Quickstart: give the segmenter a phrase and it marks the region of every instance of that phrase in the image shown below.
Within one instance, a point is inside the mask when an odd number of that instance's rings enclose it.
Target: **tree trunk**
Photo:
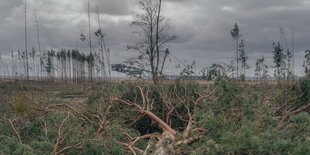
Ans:
[[[160,54],[159,43],[159,24],[160,20],[161,6],[162,0],[159,0],[158,11],[156,23],[156,44],[155,42],[156,46],[156,65],[155,72],[156,76],[155,77],[154,84],[158,84],[159,76],[158,78],[159,74],[158,76],[159,72],[159,63],[160,59],[159,52]]]
[[[238,45],[238,39],[236,39],[236,52],[237,56],[236,60],[237,62],[237,66],[236,71],[237,69],[237,76],[236,74],[237,78],[238,81],[239,77],[239,58]]]

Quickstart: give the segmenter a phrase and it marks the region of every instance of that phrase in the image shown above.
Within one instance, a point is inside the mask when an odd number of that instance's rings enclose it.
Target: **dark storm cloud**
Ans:
[[[170,33],[178,35],[178,39],[168,46],[173,54],[181,60],[186,60],[190,63],[192,60],[196,60],[198,66],[202,68],[216,62],[228,62],[234,59],[234,44],[229,32],[236,21],[239,24],[242,36],[246,43],[246,49],[249,55],[249,60],[252,65],[259,56],[264,55],[271,65],[272,41],[281,41],[285,48],[284,38],[280,35],[280,26],[284,28],[290,47],[292,26],[294,26],[294,31],[297,55],[298,63],[302,63],[302,52],[310,47],[310,25],[310,21],[308,16],[310,13],[310,0],[163,0],[163,14],[171,19],[171,26]],[[36,9],[40,25],[42,47],[46,48],[72,48],[87,49],[87,44],[79,41],[79,35],[83,33],[87,34],[88,30],[87,19],[87,0],[27,0],[29,8],[28,17],[29,47],[36,46],[36,33],[34,25],[34,11]],[[96,8],[99,9],[102,27],[106,35],[106,41],[112,52],[112,60],[117,63],[124,61],[127,57],[132,56],[131,52],[126,50],[126,45],[134,44],[138,40],[138,36],[132,33],[133,29],[128,26],[131,20],[130,16],[137,8],[137,0],[90,0],[91,4],[91,9],[92,31],[97,29],[97,21]],[[23,22],[24,19],[23,14],[24,8],[22,0],[1,0],[0,11],[0,52],[7,53],[12,50],[23,49],[24,43],[23,39],[24,31]],[[96,39],[93,35],[94,45],[96,45]]]

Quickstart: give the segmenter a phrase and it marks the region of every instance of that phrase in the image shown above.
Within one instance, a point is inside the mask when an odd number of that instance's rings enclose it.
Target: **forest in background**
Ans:
[[[52,79],[62,81],[68,81],[79,82],[87,80],[92,81],[93,79],[100,80],[112,80],[112,71],[123,73],[130,77],[134,77],[138,79],[152,79],[155,83],[160,79],[168,79],[165,70],[168,61],[175,58],[178,67],[180,79],[183,76],[195,78],[200,75],[200,79],[213,80],[220,76],[226,75],[237,79],[244,80],[253,76],[258,80],[285,79],[296,79],[298,75],[295,72],[296,67],[303,68],[305,75],[309,74],[310,62],[310,50],[305,49],[303,66],[295,66],[295,55],[294,28],[292,28],[292,35],[290,39],[282,26],[280,26],[281,41],[273,41],[271,49],[273,56],[273,64],[269,65],[264,56],[259,57],[254,65],[248,63],[248,53],[245,39],[242,30],[236,22],[230,31],[231,37],[234,42],[235,55],[231,62],[220,63],[215,63],[198,71],[196,69],[196,62],[189,63],[179,60],[168,48],[169,43],[177,39],[177,35],[170,33],[170,19],[166,18],[162,13],[162,0],[157,1],[143,0],[138,1],[141,12],[137,12],[132,14],[133,20],[128,24],[133,30],[135,35],[137,33],[140,39],[136,44],[127,46],[128,52],[132,52],[133,56],[129,58],[122,64],[113,64],[111,61],[110,50],[106,42],[106,35],[102,27],[101,17],[98,8],[96,14],[90,13],[89,2],[88,0],[88,34],[80,34],[80,40],[89,46],[89,51],[80,51],[76,49],[41,49],[40,20],[34,11],[34,24],[36,31],[36,39],[37,45],[32,45],[32,49],[28,51],[27,22],[28,24],[27,15],[27,0],[24,1],[25,7],[25,50],[13,51],[2,59],[0,54],[1,75],[6,78],[17,79],[15,78],[36,80],[45,79]],[[250,76],[248,72],[251,67],[255,74]],[[96,17],[97,23],[91,23],[91,18]],[[290,44],[288,40],[293,40]],[[94,26],[98,28],[93,30]]]

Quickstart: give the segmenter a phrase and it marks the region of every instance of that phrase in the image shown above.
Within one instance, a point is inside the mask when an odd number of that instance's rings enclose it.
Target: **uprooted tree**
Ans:
[[[154,154],[159,155],[178,154],[182,152],[180,145],[189,145],[200,140],[200,139],[209,132],[202,127],[194,126],[195,118],[195,111],[199,108],[201,103],[212,95],[213,91],[204,94],[191,94],[192,92],[187,90],[186,85],[185,87],[180,83],[176,83],[170,87],[168,93],[165,87],[158,87],[156,88],[147,86],[134,88],[136,97],[128,100],[117,97],[110,97],[110,100],[115,103],[126,106],[139,114],[132,120],[139,121],[150,119],[153,125],[158,127],[159,130],[154,132],[147,132],[136,137],[134,137],[126,133],[127,139],[125,142],[118,142],[122,145],[127,148],[134,154]],[[147,145],[142,148],[137,146],[137,143],[143,140],[148,140]],[[158,110],[162,111],[160,115]],[[157,93],[157,97],[153,95]],[[190,94],[193,96],[188,98]],[[143,124],[147,126],[151,124]]]
[[[133,28],[137,29],[137,33],[139,33],[141,37],[141,41],[136,44],[132,46],[128,46],[128,49],[134,50],[138,52],[138,56],[130,60],[130,63],[146,68],[150,69],[152,76],[153,81],[155,84],[158,83],[159,78],[163,71],[165,63],[166,58],[169,53],[164,50],[169,42],[177,38],[176,36],[168,34],[169,24],[169,20],[161,15],[162,5],[162,0],[157,1],[151,0],[143,0],[139,1],[140,9],[143,11],[140,13],[135,13],[134,19],[130,24]]]

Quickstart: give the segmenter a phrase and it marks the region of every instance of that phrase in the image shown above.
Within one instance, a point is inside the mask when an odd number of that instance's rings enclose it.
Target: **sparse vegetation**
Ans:
[[[177,81],[165,84],[156,85],[139,83],[112,83],[87,85],[88,89],[84,91],[83,85],[67,85],[68,89],[63,91],[61,87],[57,88],[57,83],[46,84],[44,92],[31,88],[30,83],[24,83],[22,90],[13,83],[5,84],[6,87],[11,87],[10,92],[1,95],[1,98],[12,102],[3,102],[5,109],[1,111],[0,130],[0,147],[3,154],[104,154],[212,154],[306,154],[310,152],[309,147],[310,111],[309,88],[305,84],[308,79],[304,79],[299,82],[295,83],[291,87],[290,95],[288,104],[284,106],[282,98],[286,93],[281,88],[274,84],[260,85],[240,84],[226,77],[220,77],[212,84],[200,84],[193,82],[187,82]],[[2,87],[1,91],[5,91]]]
[[[133,50],[139,53],[134,58],[128,59],[129,67],[124,64],[115,64],[114,69],[121,72],[136,73],[142,77],[142,72],[150,73],[149,80],[127,81],[113,81],[111,73],[110,50],[106,45],[105,34],[101,27],[100,14],[97,8],[98,28],[94,33],[98,40],[99,52],[93,46],[92,41],[90,0],[87,0],[88,26],[88,37],[81,33],[80,39],[89,43],[89,53],[84,53],[75,49],[41,50],[40,36],[38,19],[35,12],[35,23],[38,46],[38,51],[34,48],[28,53],[27,30],[27,0],[25,0],[25,51],[11,52],[12,68],[7,67],[6,71],[9,78],[0,79],[0,154],[24,155],[43,154],[66,155],[112,154],[119,155],[127,154],[140,155],[159,155],[220,154],[235,155],[270,154],[299,155],[310,154],[310,50],[306,50],[304,64],[305,76],[299,79],[294,78],[294,42],[291,50],[287,49],[285,54],[280,42],[273,43],[273,66],[268,66],[264,55],[257,59],[255,66],[255,81],[247,81],[248,57],[245,42],[241,37],[239,26],[236,22],[230,34],[234,41],[236,56],[230,63],[214,63],[202,71],[204,80],[183,80],[188,77],[196,76],[196,61],[189,65],[185,65],[177,80],[163,79],[166,62],[170,53],[167,44],[176,39],[175,35],[169,35],[169,20],[162,15],[162,0],[139,0],[140,12],[134,13],[130,25],[138,31],[141,41],[132,46],[127,46],[128,50]],[[275,83],[269,78],[268,71],[270,67],[274,68]],[[286,41],[284,30],[280,28]],[[35,75],[39,79],[30,79]],[[110,81],[105,81],[108,75]]]

